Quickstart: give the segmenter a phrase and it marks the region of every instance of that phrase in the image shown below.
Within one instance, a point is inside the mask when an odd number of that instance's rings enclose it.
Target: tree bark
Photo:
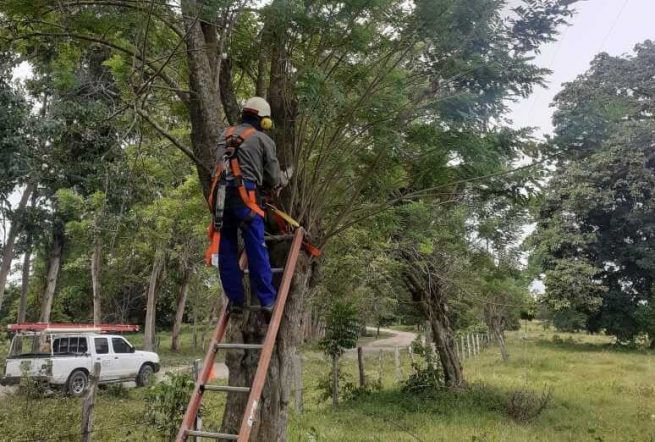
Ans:
[[[21,323],[25,322],[26,316],[27,297],[29,286],[29,281],[31,266],[32,240],[31,235],[28,235],[27,241],[27,249],[24,255],[22,269],[21,291],[21,295],[19,303],[17,318],[17,322]]]
[[[0,264],[0,311],[2,308],[7,279],[11,268],[11,264],[15,254],[15,242],[18,235],[22,228],[20,220],[18,216],[12,216],[10,229],[6,241],[2,250],[2,261]],[[14,215],[19,214],[24,210],[31,195],[35,187],[32,183],[26,185],[17,208],[14,212]]]
[[[420,277],[413,273],[411,266],[403,275],[404,280],[414,300],[421,308],[429,323],[433,338],[444,374],[444,380],[447,387],[459,387],[465,385],[463,370],[456,351],[454,336],[450,321],[447,302],[440,289],[439,284],[434,282],[429,286],[423,283]]]
[[[179,289],[177,307],[172,333],[171,346],[171,350],[177,352],[180,350],[179,338],[184,314],[188,291],[188,288],[192,273],[190,267],[186,267],[183,271],[182,278]]]
[[[155,333],[156,311],[156,300],[160,277],[162,271],[164,267],[165,257],[163,250],[157,250],[154,260],[149,282],[147,297],[146,311],[144,335],[144,350],[149,351],[153,351],[155,348]]]
[[[64,230],[64,223],[58,219],[53,226],[53,240],[49,256],[47,277],[42,306],[40,320],[42,322],[49,322],[60,269],[65,239]]]
[[[311,274],[310,260],[305,254],[301,253],[288,297],[275,348],[271,360],[263,392],[255,418],[255,422],[250,440],[255,441],[277,442],[286,440],[287,423],[294,376],[292,360],[301,339],[302,322],[304,302]],[[251,385],[257,366],[259,351],[240,351],[226,354],[226,363],[229,369],[229,385],[235,386],[244,385]],[[229,342],[262,343],[266,329],[259,314],[255,313],[244,319],[240,327],[236,324],[230,331]],[[247,400],[246,394],[230,393],[227,398],[221,431],[234,433],[238,432]],[[273,264],[278,267],[280,256],[274,256],[277,250],[273,249],[271,255]]]
[[[102,323],[101,281],[102,259],[102,239],[99,232],[96,231],[94,238],[94,245],[91,258],[91,273],[93,296],[93,321],[95,325]]]
[[[215,26],[202,22],[199,18],[203,6],[196,0],[182,0],[181,5],[185,25],[189,86],[192,92],[188,104],[191,126],[191,138],[194,154],[204,166],[197,168],[202,189],[207,198],[211,178],[210,174],[214,164],[214,150],[217,145],[224,125],[220,118],[220,99],[215,80],[218,74],[219,55],[216,50],[216,31]]]
[[[494,328],[494,333],[498,342],[501,355],[503,362],[507,362],[509,360],[509,356],[506,347],[504,337],[504,333],[500,330]]]
[[[486,324],[496,338],[497,342],[498,342],[502,360],[506,362],[510,359],[506,347],[504,337],[505,321],[502,307],[491,303],[490,303],[485,306],[484,312]]]

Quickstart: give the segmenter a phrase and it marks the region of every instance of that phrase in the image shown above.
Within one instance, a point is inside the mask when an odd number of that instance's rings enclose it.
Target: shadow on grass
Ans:
[[[404,414],[413,415],[419,413],[449,417],[465,418],[469,416],[479,416],[485,413],[491,418],[503,419],[507,417],[506,412],[506,407],[508,392],[485,384],[478,383],[470,385],[466,388],[455,390],[444,389],[430,393],[407,393],[397,389],[376,391],[342,404],[339,411],[361,413],[374,418],[383,419],[396,418]]]
[[[535,341],[537,346],[543,348],[561,351],[576,352],[611,352],[623,354],[651,355],[655,355],[655,351],[641,347],[630,345],[625,345],[609,343],[597,343],[579,342],[569,339],[557,341],[542,339]]]

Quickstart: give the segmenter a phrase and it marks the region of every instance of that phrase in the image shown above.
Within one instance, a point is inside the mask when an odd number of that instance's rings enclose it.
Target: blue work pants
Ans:
[[[219,271],[224,291],[231,302],[238,305],[243,305],[245,301],[241,270],[238,262],[239,256],[237,231],[241,230],[245,245],[251,284],[252,289],[263,306],[270,306],[275,302],[276,292],[272,282],[273,277],[264,236],[264,219],[258,215],[251,217],[251,210],[245,206],[235,205],[224,210],[219,249]]]

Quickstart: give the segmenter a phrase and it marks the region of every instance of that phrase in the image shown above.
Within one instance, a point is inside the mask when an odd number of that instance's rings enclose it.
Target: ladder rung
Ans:
[[[273,268],[271,269],[273,274],[279,274],[284,272],[284,268]],[[244,274],[248,274],[250,273],[249,269],[245,269],[243,270]]]
[[[294,235],[292,234],[282,234],[280,235],[266,235],[265,238],[266,241],[282,241],[289,240],[293,239]]]
[[[261,344],[255,344],[235,343],[219,343],[221,344],[216,344],[216,349],[232,350],[234,349],[238,350],[243,349],[260,349],[264,346]]]
[[[217,433],[195,430],[187,430],[187,435],[192,436],[204,437],[217,439],[232,440],[238,440],[238,435],[225,433]]]
[[[201,388],[202,390],[222,392],[231,392],[250,393],[250,387],[244,387],[224,385],[202,385]]]

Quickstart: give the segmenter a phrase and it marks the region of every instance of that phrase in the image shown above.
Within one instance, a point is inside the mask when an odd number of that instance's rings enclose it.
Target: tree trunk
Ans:
[[[15,254],[14,248],[16,239],[21,229],[20,217],[12,216],[11,223],[8,235],[2,251],[2,261],[0,264],[0,311],[2,308],[7,279],[11,268],[11,264]],[[14,212],[14,214],[19,214],[24,210],[31,195],[34,190],[34,185],[30,184],[27,184],[22,195],[17,208]]]
[[[165,257],[163,250],[158,250],[155,254],[154,260],[149,282],[147,298],[144,337],[144,350],[149,351],[154,351],[155,347],[155,333],[156,311],[156,297],[161,273],[164,267]]]
[[[182,279],[179,289],[177,308],[172,332],[171,349],[173,351],[178,352],[180,348],[179,342],[179,338],[184,314],[187,297],[189,283],[191,278],[191,269],[187,267],[183,270]]]
[[[50,253],[49,260],[46,284],[42,305],[40,322],[49,322],[58,278],[60,269],[65,238],[64,233],[64,227],[63,222],[57,220],[53,227],[53,240]]]
[[[499,329],[495,327],[494,330],[494,334],[496,337],[500,349],[501,355],[503,362],[507,362],[509,360],[509,356],[506,347],[504,337],[504,333]]]
[[[32,238],[29,234],[27,240],[27,249],[24,255],[22,268],[21,287],[21,295],[18,308],[17,321],[19,323],[25,322],[26,316],[27,298],[29,286],[29,281],[31,266]]]
[[[102,320],[101,293],[101,282],[102,258],[102,239],[99,232],[95,232],[94,245],[91,258],[91,273],[93,296],[93,321],[95,325],[100,324]]]
[[[217,48],[217,34],[215,26],[198,19],[202,15],[203,3],[196,0],[182,0],[180,4],[184,15],[189,83],[189,87],[192,92],[189,97],[188,107],[191,125],[191,138],[194,155],[199,159],[203,166],[198,166],[198,172],[202,188],[206,198],[209,190],[210,176],[214,163],[214,150],[219,141],[223,126],[221,119],[220,100],[216,79],[219,79],[220,60]]]
[[[450,322],[447,302],[437,282],[428,287],[410,269],[404,273],[404,280],[413,298],[421,308],[427,319],[444,374],[444,380],[447,387],[459,387],[465,384],[462,367],[456,351],[454,335]],[[426,341],[428,341],[428,330],[426,330]]]
[[[278,334],[276,345],[271,360],[264,388],[255,417],[255,421],[250,440],[255,441],[277,442],[286,440],[287,423],[294,376],[292,361],[301,337],[304,300],[312,270],[309,259],[305,254],[301,253],[298,262]],[[236,386],[251,385],[257,366],[259,351],[233,351],[226,354],[226,363],[229,369],[229,385]],[[266,329],[259,314],[255,313],[244,319],[241,327],[233,327],[230,331],[229,342],[262,343]],[[248,396],[241,393],[229,393],[225,407],[221,432],[237,433],[243,416]],[[279,262],[271,253],[272,261],[276,267]]]

